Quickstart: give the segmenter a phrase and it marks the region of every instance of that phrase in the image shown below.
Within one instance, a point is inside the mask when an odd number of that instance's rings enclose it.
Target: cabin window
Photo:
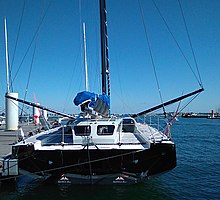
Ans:
[[[123,119],[123,124],[122,131],[125,132],[132,132],[132,134],[135,130],[135,123],[133,119]]]
[[[97,134],[100,135],[113,135],[114,130],[115,126],[113,125],[98,125],[97,128]]]
[[[62,142],[64,142],[66,144],[72,144],[73,142],[73,138],[72,131],[71,127],[60,127],[57,131],[51,132],[47,134],[42,135],[37,137],[38,140],[42,140],[41,141],[42,146],[57,145],[58,145]]]
[[[89,136],[91,133],[91,126],[74,126],[74,131],[76,136]]]

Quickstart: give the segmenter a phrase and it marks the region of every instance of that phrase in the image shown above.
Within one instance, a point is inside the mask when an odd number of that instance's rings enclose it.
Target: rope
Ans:
[[[200,74],[198,67],[198,66],[194,50],[192,44],[188,28],[186,22],[182,7],[180,1],[181,0],[178,0],[181,12],[185,27],[187,34],[187,35],[191,49],[193,56],[197,71],[199,78],[200,83],[199,81],[199,83],[201,87],[202,88],[203,88],[202,83],[202,82]]]
[[[89,146],[89,142],[87,145],[88,161],[90,174],[90,183],[93,184],[92,173],[91,161],[90,157]],[[88,136],[87,139],[88,140],[89,140]]]
[[[195,99],[200,93],[197,94],[193,97],[191,98],[193,99],[189,100],[189,102],[184,105],[180,110],[178,113],[178,114],[182,111]]]
[[[18,74],[18,72],[19,72],[22,65],[30,49],[35,39],[36,38],[42,24],[48,11],[50,6],[51,6],[52,1],[51,0],[40,22],[37,28],[31,41],[27,49],[27,51],[26,51],[24,56],[17,70],[13,79],[12,83],[14,82]]]
[[[78,77],[77,81],[75,78],[74,80],[74,75],[77,74],[76,67],[73,67],[73,68],[70,80],[68,87],[68,88],[65,100],[63,107],[63,112],[65,112],[65,108],[66,108],[68,102],[69,102],[71,94],[72,96],[72,91],[75,91],[76,89],[76,84],[73,85],[73,83],[72,85],[73,81],[78,82],[83,79],[80,79],[80,76],[76,76]],[[79,50],[74,62],[74,65],[72,66],[77,66],[77,62],[79,58],[80,52],[80,50]]]
[[[172,127],[170,126],[174,123],[172,123],[177,115],[180,113],[193,101],[200,93],[197,94],[188,101],[190,102],[187,102],[183,107],[182,106],[178,112],[178,110],[179,108],[177,110],[175,114],[168,123],[168,127],[169,126]],[[167,126],[167,125],[163,127],[164,130]],[[180,103],[178,106],[179,107]]]
[[[23,108],[20,107],[19,104],[17,106],[16,103],[12,101],[13,104],[17,107],[22,110]],[[29,114],[28,113],[24,111],[25,114]]]
[[[16,52],[17,48],[18,40],[20,33],[21,26],[23,19],[24,12],[25,8],[25,0],[24,0],[23,5],[22,13],[21,16],[19,24],[17,36],[15,44],[14,52],[13,54],[12,61],[9,74],[10,78],[11,83],[10,81],[10,84],[13,92],[13,87],[11,79],[11,75],[14,62]]]
[[[143,10],[140,3],[140,0],[138,0],[139,6],[141,12],[142,22],[143,20],[144,29],[146,37],[147,42],[150,55],[151,61],[152,64],[155,77],[158,90],[161,102],[163,104],[162,93],[161,92],[158,78],[156,70],[156,67],[154,61],[151,47],[148,35],[145,20],[144,22]],[[165,106],[163,105],[163,111],[166,119],[166,115]]]
[[[24,100],[26,100],[26,98],[28,90],[30,79],[30,77],[32,70],[34,58],[36,49],[36,42],[35,45],[34,50],[31,62],[31,64],[30,68],[27,82],[25,91]],[[22,104],[21,115],[23,114],[24,104],[25,103]]]
[[[180,45],[175,37],[168,24],[161,12],[159,8],[155,2],[156,1],[152,0],[153,3],[158,12],[164,23],[167,28],[168,31],[172,37],[180,52],[186,61],[186,62],[190,69],[196,79],[200,86],[202,86],[201,82],[201,78],[199,78],[198,78],[191,65],[189,61],[183,51],[181,47],[180,46]],[[198,76],[200,77],[200,75]],[[198,72],[198,69],[197,70]]]

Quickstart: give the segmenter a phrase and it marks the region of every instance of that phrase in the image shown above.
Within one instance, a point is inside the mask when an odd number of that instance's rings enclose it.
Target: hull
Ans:
[[[13,157],[18,159],[18,165],[20,169],[39,175],[48,174],[52,177],[51,180],[59,183],[88,184],[93,184],[97,183],[101,184],[124,183],[136,183],[148,177],[162,173],[172,169],[176,166],[176,152],[174,144],[166,143],[159,143],[155,144],[151,144],[150,148],[141,150],[127,149],[120,149],[122,150],[114,149],[103,150],[95,149],[67,150],[34,150],[34,146],[28,145],[14,146],[12,156]]]

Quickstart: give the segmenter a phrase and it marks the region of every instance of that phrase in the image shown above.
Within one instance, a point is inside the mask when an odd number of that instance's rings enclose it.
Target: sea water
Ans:
[[[177,167],[170,171],[157,177],[152,178],[144,182],[135,185],[121,186],[77,186],[61,187],[55,184],[40,184],[34,183],[24,187],[20,183],[19,186],[13,184],[0,186],[0,200],[18,199],[21,200],[42,200],[46,199],[59,200],[57,199],[68,200],[72,199],[77,200],[93,200],[110,199],[114,200],[153,199],[202,199],[220,199],[220,119],[189,119],[180,117],[178,122],[177,120],[172,127],[172,137],[176,144],[177,156]]]

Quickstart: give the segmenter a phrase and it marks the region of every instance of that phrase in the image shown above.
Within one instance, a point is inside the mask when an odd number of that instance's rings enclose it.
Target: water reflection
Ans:
[[[45,183],[41,183],[38,181],[23,180],[11,185],[1,185],[1,200],[11,199],[16,200],[42,200],[51,199],[56,200],[60,199],[65,200],[71,200],[69,199],[80,200],[86,199],[95,200],[114,200],[121,199],[119,200],[127,199],[125,200],[136,199],[171,199],[172,194],[168,192],[164,187],[163,189],[163,184],[159,178],[155,178],[135,185],[117,186],[106,186],[84,185],[61,185]],[[25,185],[27,182],[28,181],[28,185]]]

